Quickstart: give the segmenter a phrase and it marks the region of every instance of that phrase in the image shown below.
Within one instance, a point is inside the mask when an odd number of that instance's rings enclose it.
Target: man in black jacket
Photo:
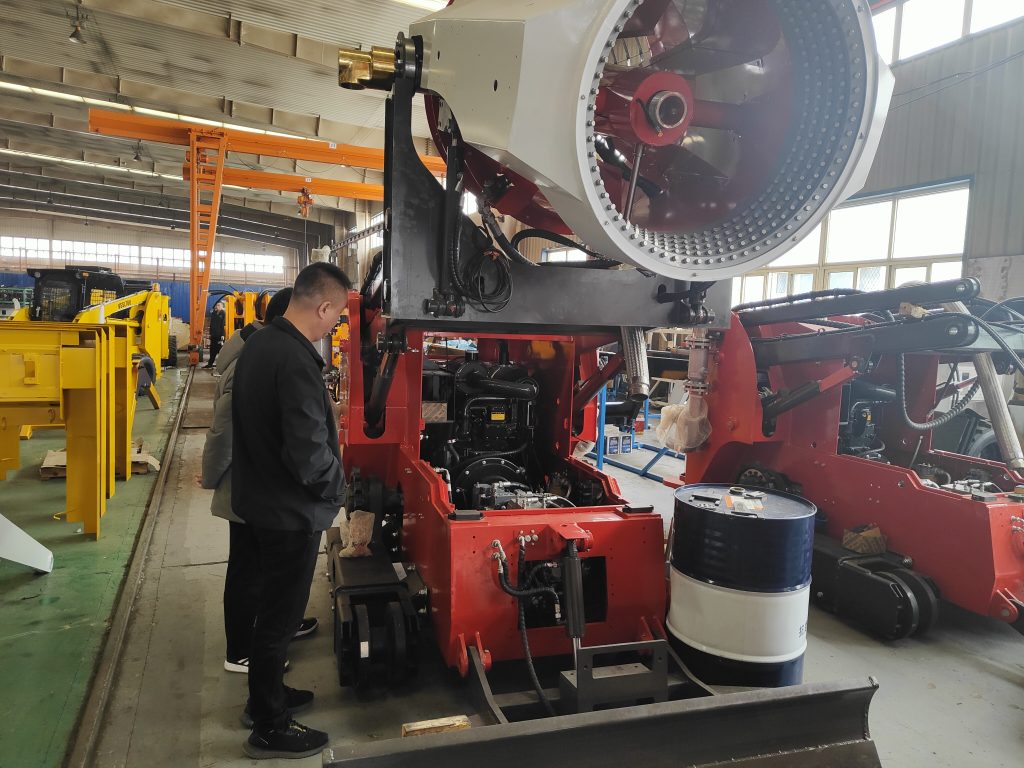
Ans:
[[[255,726],[243,748],[253,758],[298,757],[316,754],[327,744],[327,734],[301,725],[290,718],[289,713],[312,702],[312,693],[285,688],[283,675],[288,646],[303,617],[323,531],[331,525],[340,507],[345,479],[340,457],[336,416],[322,378],[323,361],[312,344],[330,332],[347,309],[347,293],[352,284],[343,271],[328,263],[314,263],[299,272],[286,313],[247,339],[235,368],[233,403],[232,511],[242,520],[258,557],[262,580],[249,660],[249,710]]]
[[[216,357],[223,345],[226,334],[226,315],[224,301],[218,301],[214,306],[211,312],[209,327],[210,346],[208,363],[204,367],[211,370],[214,366]]]

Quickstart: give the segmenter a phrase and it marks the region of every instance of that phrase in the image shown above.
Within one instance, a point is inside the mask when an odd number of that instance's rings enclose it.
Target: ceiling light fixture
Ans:
[[[87,17],[82,14],[80,7],[76,7],[74,19],[71,17],[70,10],[67,14],[73,28],[68,38],[68,41],[77,44],[85,44],[86,42],[82,33],[82,29]]]
[[[183,177],[179,175],[169,174],[127,167],[41,154],[19,150],[0,148],[0,155],[27,158],[35,160],[92,168],[101,170],[128,173],[136,175],[179,181],[183,181]]]
[[[447,0],[395,0],[398,2],[405,5],[433,12],[439,11],[447,5]]]

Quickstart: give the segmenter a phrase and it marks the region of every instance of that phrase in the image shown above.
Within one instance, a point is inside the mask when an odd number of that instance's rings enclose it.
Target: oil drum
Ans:
[[[673,646],[698,677],[711,684],[767,687],[800,684],[805,650],[816,507],[807,500],[791,494],[755,488],[709,484],[683,486],[676,491],[670,570],[671,597],[667,625]]]

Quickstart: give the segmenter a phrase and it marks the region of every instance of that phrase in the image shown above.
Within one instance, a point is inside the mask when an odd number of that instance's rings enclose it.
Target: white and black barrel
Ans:
[[[673,646],[698,677],[712,684],[766,687],[792,685],[801,683],[805,648],[816,506],[804,499],[787,493],[726,485],[703,484],[681,487],[675,494],[674,532],[671,555],[671,598],[667,624]]]

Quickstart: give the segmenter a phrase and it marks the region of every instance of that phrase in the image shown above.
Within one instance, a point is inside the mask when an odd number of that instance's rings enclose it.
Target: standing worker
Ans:
[[[261,573],[256,620],[251,643],[248,681],[253,729],[243,748],[251,758],[302,757],[319,753],[327,743],[327,734],[299,724],[288,715],[289,700],[301,692],[288,692],[282,682],[288,647],[303,617],[322,536],[338,513],[346,483],[338,443],[337,416],[321,375],[325,364],[313,345],[331,331],[346,312],[351,281],[339,267],[322,262],[309,265],[298,274],[286,313],[247,340],[235,369],[233,412],[232,511],[243,520],[248,545],[256,552]],[[301,693],[304,699],[312,700],[312,692]]]
[[[223,300],[219,300],[214,306],[211,314],[209,326],[210,348],[209,361],[203,368],[209,369],[213,368],[218,354],[223,345],[226,332],[226,320],[225,305]]]
[[[259,571],[255,553],[246,544],[243,521],[231,512],[232,410],[232,402],[235,365],[246,340],[267,323],[284,314],[289,302],[292,290],[289,286],[273,295],[266,308],[264,322],[254,321],[227,340],[217,358],[216,369],[221,376],[214,393],[213,422],[207,433],[202,460],[201,488],[214,489],[211,512],[229,522],[229,550],[223,598],[226,646],[224,667],[227,671],[248,673],[250,643],[257,610]],[[295,634],[296,639],[312,634],[318,627],[317,618],[304,618]],[[304,704],[293,697],[290,708],[294,712]]]

